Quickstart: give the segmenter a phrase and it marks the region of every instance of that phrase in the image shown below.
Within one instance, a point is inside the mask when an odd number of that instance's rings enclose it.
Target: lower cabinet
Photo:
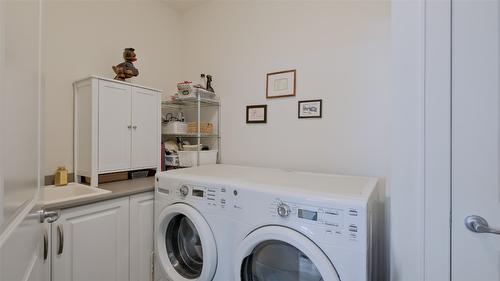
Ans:
[[[153,280],[153,258],[154,242],[153,238],[154,218],[154,197],[153,193],[148,193],[130,197],[130,281],[148,281]]]
[[[59,219],[52,227],[52,281],[121,281],[129,279],[129,199],[125,198],[63,210]]]
[[[56,281],[147,281],[152,279],[151,269],[153,246],[153,212],[154,196],[152,192],[62,210],[60,218],[52,224],[49,235],[49,245],[50,253],[47,259],[51,265],[51,271],[49,280]]]

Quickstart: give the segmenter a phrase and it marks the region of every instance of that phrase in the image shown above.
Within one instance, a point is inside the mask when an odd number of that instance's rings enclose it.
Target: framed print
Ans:
[[[298,101],[298,118],[322,118],[322,100],[306,100],[302,101]]]
[[[246,107],[246,123],[267,123],[267,105],[251,105]]]
[[[286,70],[288,71],[283,71],[271,73],[267,73],[266,90],[266,97],[269,98],[287,97],[296,95],[296,70]]]

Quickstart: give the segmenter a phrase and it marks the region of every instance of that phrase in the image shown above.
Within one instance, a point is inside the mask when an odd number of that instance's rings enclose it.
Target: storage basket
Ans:
[[[171,121],[167,123],[162,125],[162,134],[186,134],[188,130],[187,127],[188,129],[187,123],[178,121]]]
[[[198,152],[196,151],[180,151],[178,152],[179,158],[179,166],[184,167],[189,167],[196,166],[197,164],[197,158]],[[208,150],[204,151],[199,151],[200,159],[200,165],[215,164],[217,163],[217,156],[218,150]]]
[[[202,134],[206,134],[208,135],[213,134],[214,130],[214,128],[213,123],[203,122],[201,122],[200,125],[200,133]],[[187,133],[190,134],[197,134],[198,132],[198,123],[196,122],[188,122],[187,125]]]

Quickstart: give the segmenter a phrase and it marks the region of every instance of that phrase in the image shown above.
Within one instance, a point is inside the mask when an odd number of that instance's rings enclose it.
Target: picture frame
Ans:
[[[266,98],[270,99],[273,98],[287,97],[291,97],[296,95],[296,70],[287,70],[283,71],[269,73],[267,74],[266,85]]]
[[[307,100],[299,101],[298,104],[298,117],[299,119],[310,118],[322,118],[322,101],[321,99],[318,99],[314,100]]]
[[[267,105],[250,105],[246,107],[246,123],[249,124],[258,124],[267,123]]]

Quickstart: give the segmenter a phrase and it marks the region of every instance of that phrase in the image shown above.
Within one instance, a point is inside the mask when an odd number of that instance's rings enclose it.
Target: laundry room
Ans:
[[[81,281],[252,281],[393,281],[450,280],[456,266],[452,263],[451,192],[451,69],[451,0],[430,4],[428,0],[393,1],[307,0],[114,0],[110,1],[6,0],[0,2],[0,81],[2,122],[0,180],[0,280]],[[469,216],[468,230],[482,232],[479,217]],[[24,253],[15,250],[19,245],[26,245]],[[29,215],[36,211],[36,222]]]

